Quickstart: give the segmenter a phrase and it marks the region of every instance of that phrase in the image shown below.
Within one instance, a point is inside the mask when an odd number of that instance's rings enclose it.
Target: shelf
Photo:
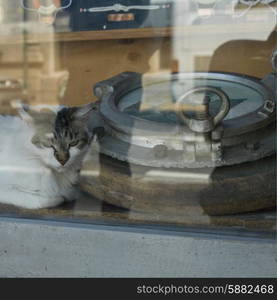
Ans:
[[[62,42],[66,42],[98,40],[130,39],[143,38],[168,37],[173,35],[177,38],[196,38],[200,37],[203,38],[214,39],[219,36],[223,37],[227,40],[240,38],[241,39],[257,39],[266,40],[269,34],[274,30],[276,30],[276,24],[272,24],[271,22],[261,24],[256,22],[251,22],[247,23],[224,24],[214,24],[192,25],[181,27],[164,27],[127,29],[123,29],[92,31],[62,32],[53,33],[51,30],[45,30],[45,28],[39,28],[29,27],[30,33],[25,36],[27,43]],[[0,45],[5,45],[20,44],[24,42],[24,35],[17,30],[8,30],[0,33]]]
[[[123,39],[144,38],[163,37],[167,37],[171,35],[171,27],[162,27],[160,28],[149,28],[127,29],[100,31],[82,31],[74,32],[50,33],[35,33],[27,34],[26,39],[28,43],[33,43],[56,42],[70,42],[79,41],[100,40]],[[23,43],[24,39],[23,34],[19,34],[15,35],[0,35],[0,45],[14,44],[18,44]]]

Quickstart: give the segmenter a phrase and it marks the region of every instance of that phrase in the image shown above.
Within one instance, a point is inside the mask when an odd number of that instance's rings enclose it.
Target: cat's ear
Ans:
[[[19,116],[28,124],[33,124],[33,117],[30,111],[30,109],[28,105],[23,103],[19,100],[15,100],[14,102],[13,100],[11,104],[13,108],[15,108],[18,112]]]
[[[73,114],[73,118],[79,120],[87,120],[91,114],[92,112],[96,112],[98,109],[98,104],[97,102],[93,103],[93,102],[76,108]]]

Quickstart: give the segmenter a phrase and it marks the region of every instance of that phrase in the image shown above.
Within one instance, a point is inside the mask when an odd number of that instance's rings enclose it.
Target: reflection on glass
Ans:
[[[0,128],[2,139],[0,147],[0,204],[0,212],[25,216],[26,212],[38,216],[73,217],[80,219],[149,224],[166,224],[231,228],[243,224],[246,229],[274,231],[275,195],[275,130],[276,82],[276,1],[178,0],[104,1],[38,0],[0,1]],[[26,205],[28,197],[34,205]],[[270,221],[262,223],[263,218]]]

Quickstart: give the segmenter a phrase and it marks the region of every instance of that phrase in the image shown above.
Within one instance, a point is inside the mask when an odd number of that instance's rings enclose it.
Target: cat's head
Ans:
[[[75,164],[81,160],[88,149],[92,138],[92,133],[88,129],[88,120],[92,113],[98,109],[97,104],[91,103],[86,105],[78,107],[65,107],[54,110],[50,109],[34,110],[25,105],[19,109],[19,113],[22,118],[32,129],[31,145],[32,151],[43,163],[49,167],[60,170],[66,168]]]

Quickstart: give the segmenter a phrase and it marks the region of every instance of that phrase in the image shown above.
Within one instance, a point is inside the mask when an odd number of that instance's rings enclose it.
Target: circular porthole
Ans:
[[[227,73],[189,73],[156,77],[143,84],[141,74],[126,72],[95,85],[95,94],[101,98],[100,112],[105,124],[106,135],[100,140],[101,164],[101,180],[104,188],[113,193],[106,193],[105,200],[113,204],[140,211],[153,212],[178,213],[201,207],[204,212],[211,215],[235,213],[275,207],[275,114],[276,96],[270,88],[257,78]],[[131,173],[135,170],[136,176]],[[93,189],[87,189],[93,193]]]

